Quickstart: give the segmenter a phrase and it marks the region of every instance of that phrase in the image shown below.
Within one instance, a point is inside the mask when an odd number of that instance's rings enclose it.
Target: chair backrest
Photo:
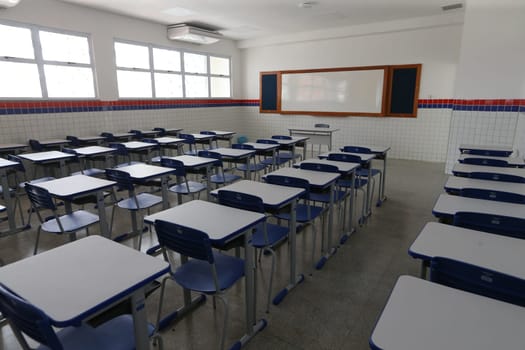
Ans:
[[[29,144],[32,150],[36,152],[40,152],[44,150],[44,148],[42,144],[39,141],[34,139],[30,139],[29,142]]]
[[[356,153],[371,154],[372,152],[370,149],[370,148],[358,146],[343,146],[345,147],[341,148],[341,151],[345,152]]]
[[[105,170],[106,178],[109,180],[117,182],[119,187],[126,190],[131,191],[135,190],[134,189],[134,184],[130,176],[127,172],[115,169],[107,169]]]
[[[499,272],[447,258],[441,257],[435,257],[431,259],[430,280],[453,288],[462,290],[511,303],[516,305],[525,306],[525,281],[521,279]]]
[[[207,130],[203,131],[200,131],[200,134],[209,135],[216,135],[216,132],[212,131],[208,131]]]
[[[475,198],[505,202],[525,204],[525,196],[520,194],[509,192],[497,191],[493,190],[470,188],[464,188],[459,191],[459,195],[463,197]]]
[[[184,142],[184,143],[191,144],[195,144],[195,139],[193,135],[189,134],[181,134],[183,133],[179,134],[179,138],[186,140]]]
[[[328,156],[328,160],[335,161],[348,162],[361,164],[362,160],[360,156],[348,154],[334,153],[330,153]]]
[[[218,190],[218,198],[219,204],[239,209],[247,210],[255,212],[264,213],[265,211],[263,202],[261,198],[257,196],[249,194],[234,191],[226,190]]]
[[[68,135],[67,137],[66,135],[66,139],[69,140],[71,145],[77,147],[81,146],[81,143],[77,136]]]
[[[70,161],[78,162],[78,156],[77,152],[73,149],[69,148],[64,148],[63,147],[62,152],[73,155],[75,157],[70,158],[69,161],[72,162]]]
[[[322,123],[318,123],[314,125],[314,127],[319,128],[330,128],[330,126],[331,125]]]
[[[278,141],[274,140],[266,139],[257,139],[256,143],[269,144],[279,144]]]
[[[48,209],[54,211],[56,210],[56,205],[55,205],[52,197],[47,190],[30,184],[26,182],[24,187],[29,199],[35,209]]]
[[[161,157],[161,166],[166,167],[168,167],[174,169],[175,171],[173,174],[176,176],[180,176],[185,177],[186,175],[186,171],[184,165],[182,161],[164,157]]]
[[[118,143],[111,143],[110,142],[109,147],[115,149],[115,154],[121,156],[129,156],[129,153],[125,145]]]
[[[221,154],[219,153],[208,150],[202,150],[198,152],[198,155],[199,157],[212,158],[216,159],[220,161],[222,158]],[[221,162],[220,162],[221,165],[223,163]],[[217,163],[218,164],[220,163],[219,162]]]
[[[144,137],[143,133],[140,130],[132,129],[128,132],[134,134],[134,138],[137,139],[143,139]]]
[[[464,158],[462,162],[465,164],[479,165],[486,166],[504,167],[508,167],[509,165],[507,161],[499,159],[480,158],[474,157],[467,157],[469,158]]]
[[[456,212],[453,218],[453,224],[456,226],[462,227],[508,236],[519,238],[525,238],[525,219],[499,215],[495,215],[471,212]]]
[[[157,234],[159,244],[163,247],[176,252],[182,255],[201,260],[208,261],[211,265],[214,261],[214,257],[212,252],[211,243],[208,235],[201,231],[173,223],[161,220],[155,220],[155,230]]]
[[[15,328],[15,332],[22,333],[26,335],[41,344],[46,346],[51,349],[56,350],[62,350],[63,347],[53,329],[49,318],[44,312],[20,297],[7,288],[7,287],[0,283],[0,311],[9,321],[10,325]],[[24,341],[23,339],[17,336],[18,339]]]
[[[502,157],[508,157],[512,152],[507,151],[487,150],[468,150],[468,152],[464,152],[464,153],[468,153],[470,155],[489,156]]]
[[[267,183],[284,186],[302,188],[308,192],[310,189],[310,183],[305,179],[287,176],[281,175],[266,175],[265,180]]]
[[[155,139],[151,138],[144,138],[141,141],[146,143],[150,143],[156,145],[157,147],[160,146],[159,141]]]
[[[525,183],[525,177],[522,177],[518,175],[504,174],[493,173],[479,172],[473,172],[468,176],[471,178],[488,180],[495,181],[509,182],[520,183]]]
[[[339,171],[337,167],[335,166],[330,164],[314,163],[303,162],[300,166],[301,169],[308,170],[333,173],[338,173]]]
[[[292,138],[291,136],[285,135],[274,135],[270,138],[274,139],[287,140],[291,140]]]
[[[115,142],[115,138],[113,134],[109,132],[103,132],[99,135],[105,138],[107,142]]]
[[[166,136],[167,134],[166,129],[161,127],[156,127],[152,129],[154,130],[152,131],[159,131],[158,136]]]
[[[253,145],[249,145],[242,143],[234,143],[236,144],[232,144],[232,148],[235,149],[240,149],[253,150],[255,149]]]

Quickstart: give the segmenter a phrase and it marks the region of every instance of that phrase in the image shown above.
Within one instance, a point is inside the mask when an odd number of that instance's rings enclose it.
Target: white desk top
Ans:
[[[263,138],[259,138],[261,139],[277,141],[279,145],[292,145],[305,141],[309,139],[309,137],[303,137],[295,136],[291,136],[291,139],[283,139]]]
[[[255,150],[240,149],[224,148],[214,148],[216,149],[212,149],[209,151],[215,152],[221,154],[222,157],[233,158],[244,158],[249,156],[255,154]]]
[[[372,159],[376,158],[376,154],[359,153],[343,152],[326,152],[328,153],[323,153],[318,155],[319,158],[328,158],[330,154],[341,154],[358,156],[361,158],[362,162],[367,163],[371,161]]]
[[[265,175],[264,177],[268,175],[280,175],[292,177],[301,178],[306,180],[314,187],[325,188],[338,179],[340,176],[339,174],[314,171],[298,169],[293,168],[285,167],[272,172]]]
[[[19,163],[8,160],[7,160],[3,158],[0,158],[0,168],[8,168],[13,167],[17,165]]]
[[[427,223],[409,249],[409,254],[416,258],[427,260],[437,256],[449,258],[507,274],[525,280],[525,244],[525,240],[453,226],[434,222]]]
[[[76,138],[80,141],[87,142],[92,141],[96,141],[105,140],[105,137],[101,136],[94,135],[90,136],[79,136]]]
[[[442,350],[446,349],[479,350],[510,349],[522,349],[525,342],[525,333],[522,328],[525,323],[525,308],[477,295],[454,289],[410,276],[400,276],[381,315],[371,336],[370,340],[377,348],[392,350]]]
[[[525,169],[521,168],[503,167],[499,167],[481,166],[468,164],[456,163],[451,171],[454,173],[460,173],[469,174],[475,172],[481,172],[495,174],[502,174],[513,175],[523,177],[525,177]]]
[[[267,144],[252,142],[247,142],[244,144],[253,146],[256,151],[270,151],[270,150],[279,148],[279,145],[277,144]]]
[[[133,133],[125,132],[119,132],[117,133],[110,133],[112,134],[114,138],[128,138],[134,136],[134,134]]]
[[[221,137],[232,136],[236,134],[236,132],[230,131],[213,130],[209,130],[215,133],[217,137],[218,136]]]
[[[497,181],[484,180],[454,176],[450,176],[447,181],[444,187],[447,190],[457,190],[457,191],[468,188],[480,189],[505,192],[518,194],[525,195],[525,183],[517,183]]]
[[[458,160],[461,162],[469,158],[474,158],[489,159],[506,161],[511,166],[516,166],[521,167],[525,166],[525,162],[522,158],[516,157],[498,157],[481,155],[477,155],[462,153],[464,154],[461,154]]]
[[[211,194],[216,196],[220,190],[227,190],[249,194],[260,197],[265,205],[272,208],[280,208],[299,196],[304,193],[304,190],[299,188],[274,185],[265,183],[248,180],[243,180],[212,191]]]
[[[7,151],[21,149],[25,148],[28,146],[25,144],[0,144],[0,151]]]
[[[156,135],[160,133],[161,132],[156,130],[138,129],[132,129],[138,131],[144,135],[152,136]],[[130,133],[135,134],[131,131],[130,129]]]
[[[44,311],[53,321],[55,326],[66,326],[90,316],[107,306],[108,302],[117,301],[169,271],[169,264],[161,259],[157,259],[120,244],[99,236],[90,236],[13,263],[0,268],[0,281],[16,293]]]
[[[176,160],[183,162],[184,166],[187,168],[199,167],[204,166],[215,163],[218,160],[214,158],[209,158],[187,155],[180,155],[182,156],[168,157],[162,157],[165,158]]]
[[[333,161],[325,159],[312,158],[310,159],[304,160],[298,163],[294,164],[295,169],[296,168],[300,168],[300,167],[302,163],[306,163],[323,164],[332,165],[338,168],[338,171],[342,173],[348,173],[360,167],[360,163],[343,162],[337,161]]]
[[[193,136],[196,141],[200,141],[211,140],[215,137],[215,135],[201,134],[189,134]]]
[[[58,179],[37,183],[35,186],[46,189],[51,194],[60,198],[67,198],[77,196],[88,193],[109,188],[115,185],[116,182],[84,175],[74,175]]]
[[[57,160],[65,159],[74,157],[75,155],[70,154],[58,151],[48,151],[44,152],[28,153],[20,154],[19,157],[34,162],[43,162]]]
[[[171,222],[202,231],[208,234],[211,240],[217,243],[224,243],[236,237],[250,227],[258,223],[267,220],[264,214],[223,206],[215,203],[198,200],[192,200],[181,205],[144,217],[145,222],[149,223],[153,223],[157,220],[162,220]]]
[[[289,128],[288,130],[293,132],[294,131],[304,132],[313,133],[331,133],[341,130],[337,128],[327,128],[313,127],[311,128]]]
[[[130,141],[128,142],[123,142],[122,144],[129,150],[137,150],[151,148],[155,147],[156,145],[152,143],[148,143],[139,141]]]
[[[473,212],[519,218],[525,218],[525,205],[521,204],[518,204],[471,198],[456,196],[445,194],[441,194],[438,199],[433,209],[433,214],[438,216],[441,215],[449,215],[451,216],[458,212]]]
[[[146,180],[146,179],[158,177],[171,174],[176,170],[173,169],[159,166],[144,164],[135,164],[127,166],[117,168],[120,170],[129,173],[131,178],[138,180]]]
[[[75,152],[80,155],[84,156],[88,156],[99,155],[109,153],[114,153],[116,150],[114,148],[99,146],[85,146],[87,147],[82,147],[74,149]]]
[[[463,144],[459,146],[460,151],[461,150],[466,150],[495,151],[500,151],[513,153],[513,149],[511,146],[493,145],[477,145],[467,144]]]
[[[171,137],[159,137],[154,139],[158,142],[162,145],[169,144],[180,143],[184,142],[184,139],[177,138]]]
[[[68,144],[72,141],[65,139],[49,139],[47,140],[39,141],[41,145],[45,146],[58,145],[64,144]]]
[[[348,144],[345,146],[362,147],[370,149],[371,152],[380,154],[388,152],[391,148],[390,146],[377,145],[363,144]]]

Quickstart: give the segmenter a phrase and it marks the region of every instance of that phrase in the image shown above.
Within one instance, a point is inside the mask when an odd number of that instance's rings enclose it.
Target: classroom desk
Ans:
[[[65,145],[69,145],[71,141],[66,139],[49,139],[47,140],[39,141],[40,144],[45,148],[50,148],[59,147],[60,151]]]
[[[521,168],[525,167],[525,162],[522,158],[516,157],[501,157],[489,156],[481,155],[465,154],[461,154],[458,160],[460,163],[464,163],[465,159],[474,158],[492,160],[498,160],[505,161],[507,162],[509,167],[516,167]],[[485,164],[482,165],[486,165],[486,162]]]
[[[105,167],[109,167],[108,157],[115,153],[116,150],[114,148],[99,146],[85,146],[87,147],[82,147],[74,149],[74,150],[84,162],[83,166],[85,170],[87,168],[86,164],[86,160],[94,158],[103,156],[105,159]]]
[[[319,145],[327,145],[329,151],[333,150],[332,149],[332,144],[333,134],[341,129],[335,128],[324,128],[315,127],[311,128],[289,128],[289,136],[301,136],[309,138],[309,143]],[[306,157],[306,152],[305,154],[303,159],[307,158]],[[313,157],[313,150],[312,155]]]
[[[245,249],[245,292],[246,314],[246,333],[240,340],[240,347],[249,341],[254,335],[265,327],[266,321],[262,319],[257,322],[256,317],[255,269],[254,248],[250,246],[251,229],[266,220],[266,216],[263,214],[224,206],[214,203],[198,200],[194,200],[172,208],[145,217],[145,222],[153,223],[157,220],[163,220],[199,230],[208,234],[212,243],[222,245],[244,235]],[[187,312],[193,309],[204,300],[202,295],[192,301],[190,292],[185,290],[184,296],[185,304],[183,308],[176,311],[176,318],[183,317]]]
[[[211,150],[212,146],[212,143],[215,137],[215,135],[202,134],[198,133],[200,134],[189,134],[193,136],[196,144],[200,144],[203,145],[208,144],[208,145]]]
[[[228,141],[230,149],[232,145],[232,140],[236,132],[231,131],[213,130],[209,130],[215,133],[215,137],[217,140],[221,140]]]
[[[84,175],[74,175],[35,184],[33,185],[47,190],[52,196],[65,202],[65,207],[66,213],[72,213],[72,208],[71,201],[76,198],[84,197],[90,195],[95,194],[97,199],[96,205],[98,209],[99,222],[101,235],[107,238],[111,238],[111,232],[109,232],[104,201],[104,191],[112,188],[116,183],[116,182]]]
[[[8,174],[9,169],[15,168],[19,163],[11,161],[1,158],[0,159],[0,185],[2,186],[3,198],[4,202],[7,212],[7,216],[9,228],[3,231],[0,231],[0,235],[11,234],[18,232],[24,229],[23,225],[17,228],[15,220],[15,208],[12,201],[11,194],[9,189]]]
[[[458,227],[435,222],[428,222],[410,247],[408,253],[414,258],[422,260],[421,277],[426,278],[426,270],[432,258],[438,256],[456,260],[502,273],[525,280],[525,253],[525,240]]]
[[[9,153],[15,154],[15,155],[19,153],[27,148],[27,145],[25,144],[18,144],[12,143],[14,144],[0,144],[0,154],[4,154]]]
[[[525,322],[525,308],[493,299],[451,288],[411,276],[400,276],[397,281],[372,333],[369,341],[372,349],[405,350],[437,350],[452,349],[475,350],[513,349],[522,349],[525,342],[525,334],[522,329]]]
[[[441,219],[452,219],[456,212],[471,212],[519,218],[525,218],[525,205],[487,200],[449,195],[450,194],[441,194],[438,199],[432,211],[433,215]]]
[[[464,189],[480,189],[484,190],[511,193],[519,195],[525,196],[525,183],[517,183],[497,181],[484,180],[462,177],[450,176],[445,184],[444,188],[448,193],[453,194],[459,194],[460,191]],[[495,193],[493,196],[496,197]]]
[[[243,144],[251,146],[254,148],[256,154],[262,156],[266,157],[270,156],[273,161],[271,168],[271,170],[275,170],[276,166],[276,153],[280,145],[276,144],[268,144],[252,142],[247,142]]]
[[[308,159],[294,165],[294,167],[299,168],[302,163],[307,163],[322,164],[331,165],[337,167],[338,171],[342,176],[346,177],[350,176],[350,180],[353,184],[355,177],[355,170],[360,167],[360,163],[356,163],[333,161],[325,159],[311,158],[313,159]],[[353,223],[353,207],[354,203],[353,199],[354,195],[354,188],[351,188],[349,192],[349,202],[350,202],[348,211],[349,225],[348,231],[345,231],[345,221],[346,215],[343,215],[342,228],[342,233],[339,241],[342,245],[355,230]],[[329,242],[331,242],[331,232],[329,232]]]
[[[250,161],[256,153],[255,150],[240,149],[224,148],[216,148],[211,150],[212,151],[221,155],[221,160],[227,162],[240,163],[244,162],[246,165],[246,170],[244,170],[244,178],[248,180],[250,173],[248,170]],[[255,158],[254,161],[255,164]]]
[[[165,128],[161,127],[161,128],[165,134],[165,136],[171,136],[178,137],[179,133],[184,129],[180,128]]]
[[[287,286],[277,294],[273,300],[273,305],[278,305],[291,290],[304,280],[304,275],[296,273],[296,234],[296,210],[295,210],[298,198],[304,193],[303,189],[298,188],[281,186],[264,183],[248,180],[242,180],[235,183],[222,187],[211,192],[215,197],[220,190],[227,190],[239,192],[256,196],[262,200],[267,211],[272,212],[289,206],[290,213],[289,230],[289,273],[289,282]]]
[[[150,162],[151,158],[151,151],[157,146],[156,144],[139,141],[127,141],[129,142],[124,142],[122,143],[130,153],[134,153],[139,155],[139,158],[142,162],[142,156],[145,151],[146,153],[146,162]]]
[[[105,137],[107,142],[112,142],[127,141],[131,140],[131,138],[135,135],[132,133],[126,132],[122,132],[116,133],[106,132],[112,136]]]
[[[489,145],[479,145],[463,144],[459,146],[460,153],[464,153],[481,155],[490,156],[500,156],[507,157],[512,154],[513,150],[511,146]]]
[[[134,135],[134,137],[138,137],[140,134],[140,137],[147,137],[145,138],[155,137],[161,132],[157,130],[149,130],[133,129],[128,132]]]
[[[23,159],[27,160],[37,165],[43,165],[53,163],[59,163],[61,171],[61,176],[63,177],[68,175],[65,163],[66,160],[75,157],[75,155],[70,154],[58,151],[45,151],[47,152],[26,153],[20,154],[19,157]],[[36,177],[36,165],[33,176]]]
[[[166,153],[164,152],[166,148],[173,148],[174,145],[177,150],[177,154],[179,155],[181,154],[181,150],[180,146],[184,143],[185,140],[179,138],[167,136],[162,136],[164,137],[157,137],[153,140],[155,140],[159,143],[160,149],[160,156],[162,156]]]
[[[88,146],[94,144],[100,144],[106,140],[106,138],[102,136],[90,135],[88,136],[78,136],[77,138],[81,143],[82,144]]]
[[[154,258],[99,236],[90,236],[10,264],[0,268],[0,281],[17,294],[45,312],[51,320],[53,326],[58,327],[75,326],[123,300],[131,299],[134,323],[136,349],[149,349],[148,329],[146,316],[144,291],[146,286],[169,271],[168,263],[160,259]]]
[[[520,177],[525,183],[525,169],[521,168],[501,167],[496,167],[482,166],[467,164],[455,163],[451,172],[456,176],[471,177],[473,173],[486,173],[490,175],[491,180],[497,181],[501,181],[501,175],[508,175]]]
[[[263,176],[263,178],[269,175],[278,175],[299,178],[307,180],[310,184],[310,187],[314,189],[323,190],[329,188],[330,194],[330,202],[328,208],[328,242],[326,246],[326,249],[316,266],[317,269],[321,269],[329,258],[330,259],[336,252],[337,248],[331,244],[331,237],[333,230],[333,214],[335,186],[336,181],[340,178],[340,174],[322,172],[291,168],[281,168]]]
[[[295,163],[296,147],[298,146],[302,146],[303,148],[303,155],[302,159],[306,159],[306,144],[309,139],[309,137],[303,136],[302,137],[296,136],[292,136],[290,140],[283,139],[263,138],[262,139],[268,140],[277,141],[280,146],[280,149],[285,150],[289,150],[291,147],[292,157],[292,163]]]

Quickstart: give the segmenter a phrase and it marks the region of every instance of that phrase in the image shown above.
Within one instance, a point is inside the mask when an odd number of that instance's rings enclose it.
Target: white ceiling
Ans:
[[[164,24],[190,23],[218,30],[227,37],[233,39],[250,39],[330,28],[438,15],[443,13],[441,6],[464,2],[460,0],[318,0],[312,1],[302,0],[160,0],[61,0],[68,2]],[[300,7],[300,3],[307,1],[314,4],[309,8]]]

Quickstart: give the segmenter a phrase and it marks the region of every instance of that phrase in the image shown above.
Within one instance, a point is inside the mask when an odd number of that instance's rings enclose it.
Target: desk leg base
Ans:
[[[181,319],[188,313],[192,311],[201,305],[206,299],[206,295],[202,294],[192,300],[191,303],[180,308],[160,320],[157,332],[158,331],[162,331],[173,323]]]
[[[23,226],[19,226],[13,229],[9,229],[2,231],[0,231],[0,237],[12,235],[29,229],[31,228],[31,225],[29,224]]]
[[[376,204],[376,207],[380,207],[383,203],[383,202],[387,200],[387,198],[388,197],[384,196],[380,199],[379,198]]]
[[[238,350],[240,349],[248,343],[257,333],[261,331],[267,326],[267,322],[265,319],[261,319],[254,325],[251,334],[246,334],[239,340],[233,344],[230,348],[230,350]]]
[[[112,239],[116,242],[121,242],[125,240],[139,236],[140,233],[136,232],[128,232],[119,235]],[[145,226],[142,231],[142,233],[146,233],[149,230],[147,226]]]
[[[334,256],[337,251],[337,248],[334,247],[327,253],[321,257],[321,258],[315,266],[317,270],[318,270],[322,269],[327,261],[333,256]]]
[[[273,300],[273,304],[276,305],[280,304],[289,292],[299,284],[303,282],[304,280],[304,276],[305,275],[301,274],[296,277],[295,283],[291,284],[287,286],[276,295]]]
[[[339,241],[340,245],[344,245],[346,242],[355,231],[356,233],[356,229],[354,228],[351,229],[351,230],[345,233],[341,236]]]

